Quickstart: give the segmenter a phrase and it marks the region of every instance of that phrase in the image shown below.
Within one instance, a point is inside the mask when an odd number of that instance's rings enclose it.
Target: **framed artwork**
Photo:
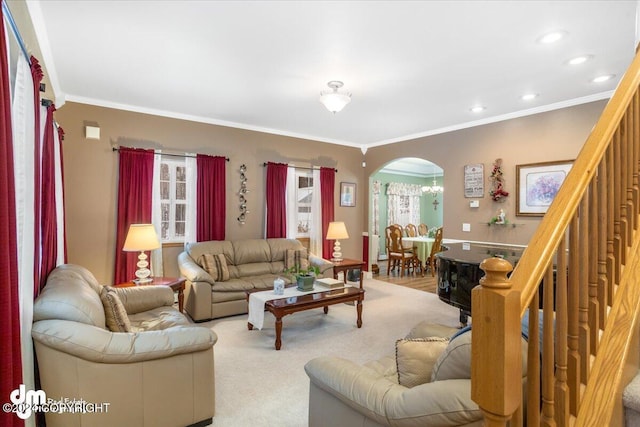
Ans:
[[[573,160],[567,160],[519,165],[516,166],[516,216],[543,216],[549,207],[572,166]]]
[[[470,164],[464,166],[464,193],[466,198],[479,198],[484,197],[484,164]]]
[[[356,183],[342,182],[340,184],[340,206],[351,207],[356,207]]]

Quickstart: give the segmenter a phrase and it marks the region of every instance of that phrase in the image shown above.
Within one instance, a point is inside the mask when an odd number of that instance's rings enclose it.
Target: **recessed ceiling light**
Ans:
[[[471,108],[470,109],[471,112],[478,113],[483,111],[487,108],[486,107],[478,105]]]
[[[592,82],[597,83],[599,83],[607,81],[613,78],[616,75],[610,74],[608,75],[602,75],[592,79]]]
[[[529,101],[534,99],[539,95],[535,93],[528,93],[521,96],[521,99],[525,101]]]
[[[568,33],[565,31],[554,31],[541,36],[538,40],[539,43],[547,44],[554,43],[560,40],[565,37]]]
[[[568,62],[567,60],[567,64],[572,65],[579,65],[584,63],[589,60],[594,56],[591,55],[583,55],[572,58]]]

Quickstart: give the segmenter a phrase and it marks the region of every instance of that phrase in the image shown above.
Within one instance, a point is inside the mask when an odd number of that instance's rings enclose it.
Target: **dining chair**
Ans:
[[[402,240],[402,233],[400,229],[396,227],[387,227],[391,228],[390,233],[390,243],[391,241],[388,263],[388,273],[389,271],[389,266],[391,262],[398,262],[400,269],[400,277],[403,277],[405,269],[409,268],[413,268],[413,272],[415,273],[416,269],[420,263],[415,252],[410,248],[403,247]]]
[[[435,255],[436,253],[441,252],[442,248],[441,247],[443,235],[443,231],[442,226],[436,229],[435,235],[434,242],[432,246],[431,251],[426,263],[431,271],[432,277],[436,276],[435,275],[436,260]]]
[[[428,227],[426,224],[422,223],[418,225],[418,235],[421,236],[427,236],[428,234]]]
[[[387,275],[395,268],[397,264],[397,260],[391,260],[392,244],[392,239],[391,234],[394,229],[401,229],[396,224],[392,224],[385,228],[385,245],[387,256],[388,263],[387,268]]]
[[[407,224],[405,228],[407,238],[408,237],[416,237],[417,235],[417,230],[415,225],[410,223],[411,224]]]

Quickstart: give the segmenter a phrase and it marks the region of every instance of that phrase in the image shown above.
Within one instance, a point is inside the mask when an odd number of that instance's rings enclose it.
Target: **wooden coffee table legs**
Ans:
[[[276,317],[275,326],[276,336],[275,345],[275,349],[280,351],[282,342],[281,343],[282,323],[282,317]]]

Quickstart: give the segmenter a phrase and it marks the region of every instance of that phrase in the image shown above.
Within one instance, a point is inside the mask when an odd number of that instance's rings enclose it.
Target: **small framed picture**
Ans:
[[[567,160],[520,165],[516,165],[516,216],[544,216],[548,208],[553,201],[560,187],[564,181],[572,166],[573,160]]]
[[[356,207],[356,183],[342,182],[340,184],[340,206],[349,207]]]

